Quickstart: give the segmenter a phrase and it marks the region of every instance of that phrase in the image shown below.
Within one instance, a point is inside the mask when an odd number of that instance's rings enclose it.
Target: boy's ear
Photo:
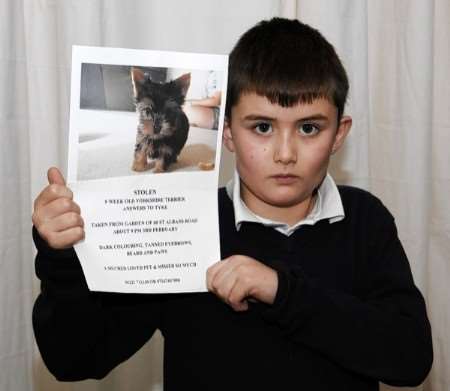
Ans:
[[[234,144],[231,131],[230,122],[229,120],[226,116],[224,122],[223,138],[223,142],[226,147],[230,152],[234,152],[235,151]]]
[[[335,140],[332,149],[332,154],[336,153],[341,147],[345,140],[345,139],[349,132],[351,128],[352,124],[352,118],[349,116],[342,116],[339,123],[335,137]]]

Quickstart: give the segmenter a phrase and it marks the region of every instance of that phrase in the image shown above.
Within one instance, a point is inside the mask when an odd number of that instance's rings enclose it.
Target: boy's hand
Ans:
[[[49,246],[55,249],[60,249],[69,248],[79,241],[84,238],[84,223],[80,214],[80,208],[73,200],[73,192],[65,185],[65,181],[59,170],[53,167],[49,169],[47,173],[49,184],[39,195],[34,202],[34,209],[32,219],[34,225],[42,238],[47,242]]]
[[[246,311],[248,308],[248,299],[254,299],[269,304],[273,304],[278,286],[278,276],[276,271],[256,260],[247,256],[235,255],[218,262],[207,269],[207,284],[208,290],[212,292],[232,307],[236,311]]]

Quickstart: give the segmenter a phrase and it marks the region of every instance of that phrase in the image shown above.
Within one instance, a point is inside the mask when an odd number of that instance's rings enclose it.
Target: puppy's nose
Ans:
[[[150,108],[146,108],[145,111],[146,115],[149,116],[150,116],[151,112],[151,109]]]

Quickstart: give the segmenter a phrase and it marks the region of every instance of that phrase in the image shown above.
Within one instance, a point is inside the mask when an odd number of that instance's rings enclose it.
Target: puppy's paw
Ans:
[[[138,172],[142,172],[147,170],[151,168],[149,164],[147,162],[135,161],[134,161],[132,165],[132,170]]]
[[[164,165],[163,161],[161,160],[156,160],[156,161],[154,165],[153,173],[161,173],[165,172]]]
[[[213,170],[215,166],[215,163],[211,162],[199,162],[198,165],[197,165],[200,170],[209,171],[209,170]]]

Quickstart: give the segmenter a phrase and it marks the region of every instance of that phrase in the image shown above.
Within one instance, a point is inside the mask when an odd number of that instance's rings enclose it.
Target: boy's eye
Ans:
[[[255,126],[255,128],[256,132],[260,134],[268,134],[272,131],[272,127],[271,124],[267,123],[260,123]]]
[[[308,136],[312,136],[318,133],[319,131],[319,127],[313,124],[307,123],[306,124],[302,124],[299,128],[299,132],[303,135]]]

